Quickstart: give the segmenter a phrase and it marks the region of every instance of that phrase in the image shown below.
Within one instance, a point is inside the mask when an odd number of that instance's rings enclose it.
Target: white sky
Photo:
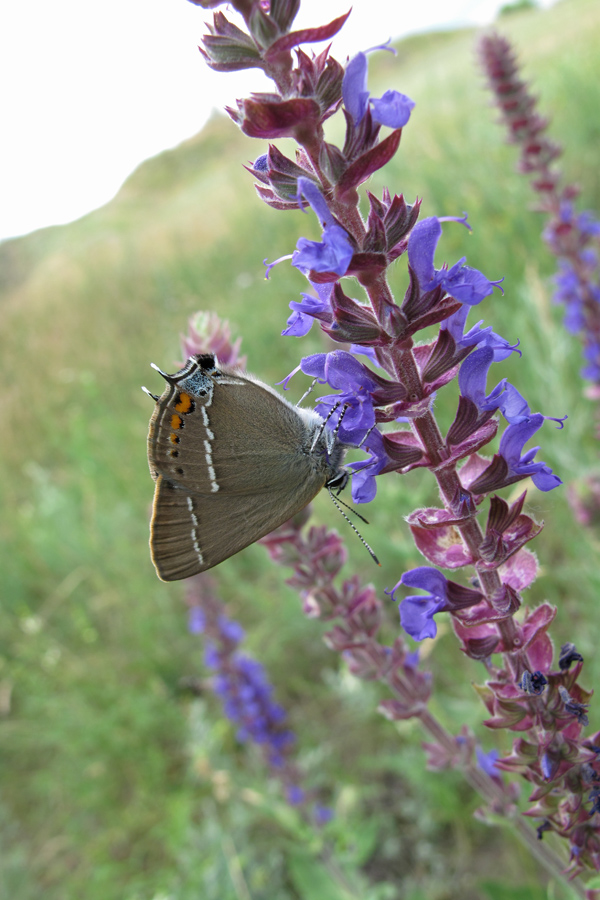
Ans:
[[[206,67],[196,47],[212,14],[184,0],[103,0],[95,3],[76,0],[15,0],[0,6],[0,118],[3,134],[0,150],[0,240],[49,225],[70,221],[109,201],[139,162],[175,145],[199,131],[214,107],[220,108],[252,90],[264,89],[258,70],[227,74],[214,73]],[[340,59],[388,39],[430,28],[490,22],[502,0],[354,0],[354,9],[344,29],[333,43],[334,55]],[[324,24],[349,9],[352,0],[304,0],[294,27]]]

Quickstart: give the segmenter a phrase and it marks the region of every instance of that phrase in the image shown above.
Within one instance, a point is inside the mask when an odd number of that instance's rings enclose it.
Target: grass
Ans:
[[[330,831],[333,860],[323,862],[318,841],[287,808],[254,755],[238,745],[210,695],[192,700],[179,689],[182,677],[203,674],[201,647],[187,631],[182,586],[158,583],[147,553],[147,524],[151,489],[144,449],[150,406],[138,386],[158,389],[149,361],[168,369],[179,357],[178,336],[196,308],[215,309],[243,336],[250,368],[268,382],[279,381],[303,355],[326,348],[316,330],[301,344],[279,339],[289,302],[304,288],[300,276],[281,265],[265,284],[260,261],[287,253],[309,224],[297,214],[275,214],[258,202],[242,163],[263,150],[216,116],[196,138],[143,164],[109,205],[70,225],[45,230],[1,245],[2,391],[0,568],[3,583],[0,706],[4,710],[0,826],[5,850],[0,868],[0,893],[15,899],[74,900],[228,898],[313,899],[308,885],[320,884],[318,900],[356,895],[370,900],[463,897],[543,896],[543,877],[514,839],[471,818],[477,803],[456,774],[425,773],[420,734],[412,722],[395,728],[375,714],[380,689],[353,681],[321,642],[322,626],[302,619],[296,599],[256,546],[217,569],[222,597],[247,630],[249,647],[266,666],[299,736],[299,757],[310,783],[329,788],[337,814]],[[593,406],[581,394],[579,345],[561,328],[562,311],[552,306],[548,281],[555,265],[540,241],[541,224],[526,180],[514,173],[515,151],[505,145],[474,60],[473,31],[414,36],[371,68],[374,82],[406,91],[418,105],[385,181],[395,191],[424,197],[424,214],[452,215],[468,209],[474,234],[447,225],[440,251],[450,262],[462,255],[491,277],[505,276],[506,295],[486,302],[480,314],[510,341],[520,339],[523,355],[502,370],[538,410],[569,417],[566,431],[541,431],[542,457],[568,482],[598,468]],[[566,0],[545,13],[525,12],[508,17],[501,25],[518,47],[556,138],[565,146],[564,177],[581,183],[587,208],[600,207],[600,176],[597,170],[600,10],[588,0]],[[535,546],[543,571],[526,599],[533,605],[546,598],[559,606],[554,641],[575,640],[586,658],[585,685],[594,686],[600,665],[594,657],[598,537],[574,523],[563,489],[544,496],[533,490],[528,508],[547,523]],[[350,570],[389,588],[404,569],[420,562],[402,519],[413,507],[435,501],[428,477],[415,473],[388,481],[370,510],[369,540],[384,563],[379,573],[349,533]],[[480,667],[461,657],[446,625],[433,646],[425,647],[437,684],[435,712],[454,730],[467,721],[491,747],[470,682],[483,678]],[[324,497],[315,501],[315,517],[343,529]],[[451,388],[437,397],[440,420],[451,419]],[[403,263],[391,275],[399,297],[406,287]],[[392,608],[389,634],[398,626]]]

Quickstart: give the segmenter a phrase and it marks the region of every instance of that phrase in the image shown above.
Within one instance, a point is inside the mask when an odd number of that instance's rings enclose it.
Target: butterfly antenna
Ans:
[[[340,414],[336,425],[334,431],[334,437],[337,437],[339,431],[344,417],[347,411],[350,407],[349,404],[344,404],[343,408]],[[335,408],[336,410],[339,406],[339,402]]]
[[[311,448],[311,452],[313,451],[324,432],[325,429],[329,421],[337,410],[342,404],[339,400],[331,409],[322,423],[315,435]],[[337,435],[342,419],[348,406],[346,403],[334,431],[334,436]]]
[[[360,519],[363,523],[369,525],[369,521],[353,507],[346,503],[340,498],[339,493],[335,495],[338,502]],[[342,488],[338,489],[341,490]]]
[[[318,378],[314,378],[312,382],[308,388],[302,396],[297,402],[296,406],[300,406],[305,399],[312,391],[314,387],[318,380]]]
[[[358,449],[362,448],[369,436],[375,428],[377,426],[374,424],[366,433],[357,448]]]
[[[338,502],[330,488],[328,488],[328,492],[331,499],[338,510],[359,538],[369,553],[371,557],[378,566],[382,566],[372,549],[355,526],[350,519],[345,513]]]

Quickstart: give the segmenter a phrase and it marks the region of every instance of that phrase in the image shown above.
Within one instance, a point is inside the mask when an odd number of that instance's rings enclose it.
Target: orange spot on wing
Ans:
[[[182,391],[178,396],[175,406],[176,411],[184,414],[188,413],[192,409],[193,405],[192,399],[190,395]]]
[[[171,418],[171,428],[174,430],[180,429],[183,426],[183,422],[179,415],[173,414]]]

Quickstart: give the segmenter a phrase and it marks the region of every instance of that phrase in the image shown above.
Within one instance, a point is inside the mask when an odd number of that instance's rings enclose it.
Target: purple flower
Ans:
[[[302,804],[304,801],[306,796],[304,790],[298,786],[294,785],[290,785],[287,789],[287,799],[290,805],[296,806]]]
[[[564,322],[566,329],[574,334],[578,334],[585,326],[585,314],[580,282],[578,276],[569,260],[560,259],[557,273],[553,279],[557,287],[553,298],[556,303],[563,303],[566,307]]]
[[[600,381],[600,345],[596,341],[590,340],[583,352],[584,357],[587,361],[587,365],[581,369],[581,376],[586,379],[593,381]]]
[[[442,233],[441,221],[457,221],[469,228],[465,217],[446,217],[442,219],[435,217],[424,219],[413,228],[408,243],[408,257],[410,266],[414,273],[422,291],[428,292],[441,285],[448,294],[468,306],[476,305],[493,292],[494,287],[499,287],[501,281],[491,282],[480,272],[464,264],[465,258],[460,259],[450,270],[445,266],[437,271],[434,266],[434,257],[437,244]]]
[[[530,414],[530,408],[522,396],[506,379],[502,379],[489,395],[485,395],[488,370],[494,359],[494,350],[490,347],[484,346],[474,351],[461,365],[458,381],[461,395],[474,403],[481,412],[492,412],[499,409],[510,424],[517,424],[529,418]]]
[[[591,211],[587,210],[588,211],[583,211],[576,216],[576,224],[579,231],[587,236],[594,237],[600,237],[600,223]]]
[[[402,585],[409,587],[415,587],[428,592],[423,596],[405,597],[400,606],[400,623],[406,632],[417,641],[422,641],[425,637],[434,638],[437,633],[437,626],[433,620],[435,614],[448,609],[448,600],[446,596],[447,581],[441,572],[428,566],[422,566],[405,573],[390,593],[391,598],[395,601],[394,592]]]
[[[380,99],[371,99],[367,84],[368,63],[366,53],[360,52],[347,64],[342,86],[342,91],[344,107],[351,117],[355,125],[359,125],[365,114],[370,102],[372,108],[371,112],[373,121],[378,124],[394,128],[402,128],[408,121],[415,104],[409,97],[394,90],[387,90]],[[383,46],[371,49],[389,49]]]
[[[532,695],[541,695],[544,691],[549,681],[541,671],[536,671],[532,673],[526,670],[523,673],[518,685],[523,692]]]
[[[331,808],[323,806],[319,804],[315,804],[314,811],[314,815],[315,821],[317,825],[322,826],[326,824],[331,821],[334,815],[333,811]]]
[[[437,629],[433,616],[440,612],[462,609],[479,603],[483,596],[479,591],[464,587],[447,579],[440,571],[432,567],[424,566],[410,570],[404,574],[392,590],[386,592],[395,600],[394,594],[401,585],[417,588],[426,592],[423,596],[419,595],[406,597],[400,604],[400,615],[401,625],[408,634],[416,640],[435,637]]]
[[[571,642],[567,642],[561,646],[559,657],[559,667],[561,671],[568,671],[573,663],[581,662],[585,661],[583,657],[577,650],[575,644]]]
[[[354,503],[366,503],[372,501],[376,495],[377,485],[375,478],[391,461],[385,451],[382,437],[378,429],[373,429],[369,434],[364,446],[370,454],[368,459],[349,464],[347,468],[352,471],[352,484],[351,491]]]
[[[341,277],[346,273],[353,255],[353,251],[346,232],[339,226],[334,224],[325,228],[323,232],[323,238],[321,242],[312,241],[306,238],[300,238],[297,242],[297,248],[292,255],[292,264],[304,273],[309,271],[322,272],[334,272]]]
[[[371,376],[368,369],[348,352],[339,350],[326,354],[315,354],[302,359],[300,367],[304,373],[317,378],[320,383],[327,383],[340,393],[320,397],[315,409],[324,419],[330,416],[334,407],[339,407],[340,411],[346,406],[339,432],[339,437],[342,442],[356,446],[363,440],[366,434],[375,424],[375,416],[371,394],[377,387],[377,383]]]
[[[206,620],[204,612],[200,606],[192,606],[189,611],[188,625],[189,631],[193,634],[199,634],[204,632],[206,624]]]
[[[330,301],[331,294],[333,290],[333,283],[320,284],[311,282],[311,286],[315,289],[317,296],[302,292],[302,301],[292,301],[289,305],[294,312],[288,319],[286,329],[282,332],[282,336],[303,336],[307,334],[316,318],[332,322],[333,314]]]
[[[380,99],[370,99],[372,120],[377,123],[394,129],[404,127],[407,123],[410,117],[411,112],[416,104],[409,97],[395,90],[387,90]]]
[[[268,162],[268,154],[261,154],[254,162],[251,167],[256,171],[267,172],[269,167]]]
[[[589,720],[587,715],[588,705],[580,702],[571,697],[569,693],[565,687],[559,684],[558,689],[561,698],[565,706],[565,710],[576,718],[579,724],[586,728],[589,724]]]
[[[494,362],[506,360],[513,352],[522,353],[517,349],[519,344],[511,345],[503,338],[493,331],[491,325],[481,329],[482,319],[464,335],[464,329],[470,309],[468,305],[463,304],[460,309],[441,324],[440,330],[447,330],[452,336],[458,349],[480,344],[490,347],[494,352]]]
[[[560,256],[561,246],[555,247],[556,235],[561,233],[563,226],[570,226],[582,236],[585,244],[588,238],[600,237],[600,223],[589,209],[576,214],[573,204],[569,201],[563,200],[560,204],[558,217],[550,221],[544,230],[543,237],[549,243],[556,254]]]
[[[323,228],[323,238],[321,242],[311,241],[305,238],[300,238],[297,243],[297,248],[292,255],[292,265],[306,273],[311,270],[317,272],[334,272],[339,275],[344,275],[350,264],[354,251],[347,232],[336,223],[323,196],[315,184],[307,178],[299,177],[298,182],[298,203],[303,209],[302,196],[306,199],[318,217]]]
[[[554,776],[557,768],[556,761],[552,760],[551,756],[546,752],[542,756],[540,762],[540,766],[543,775],[546,780],[551,780]]]
[[[285,762],[283,752],[295,739],[293,733],[285,727],[286,714],[283,708],[272,699],[273,691],[262,666],[256,661],[234,649],[232,645],[239,643],[245,635],[241,626],[221,613],[213,624],[217,626],[221,647],[211,641],[207,643],[205,649],[205,664],[214,671],[212,686],[214,693],[220,698],[225,715],[238,726],[237,739],[244,742],[251,740],[266,747],[270,766],[281,767]]]
[[[418,666],[420,661],[420,652],[419,647],[415,650],[406,654],[404,661],[404,666],[415,670]]]
[[[221,664],[221,657],[215,644],[211,642],[207,642],[205,646],[204,660],[207,667],[213,669],[218,669]]]
[[[534,447],[521,456],[523,447],[539,429],[542,425],[545,417],[537,412],[518,424],[510,424],[505,430],[500,441],[499,453],[507,463],[509,471],[508,477],[518,476],[522,478],[530,477],[537,488],[542,491],[549,491],[563,483],[544,462],[532,462],[540,447]]]
[[[367,111],[370,94],[367,87],[367,80],[368,64],[366,54],[361,52],[351,60],[346,67],[342,85],[343,102],[346,110],[350,115],[357,126]]]
[[[395,600],[394,593],[401,584],[405,586],[418,588],[427,592],[424,596],[419,595],[406,597],[400,604],[400,618],[402,627],[410,636],[419,641],[425,638],[434,638],[437,632],[437,626],[432,617],[437,613],[448,609],[447,588],[447,580],[442,573],[431,567],[419,567],[404,574],[396,586],[390,591],[390,596]]]
[[[498,778],[499,774],[498,770],[496,766],[496,761],[499,756],[499,752],[497,749],[493,749],[486,753],[478,746],[475,748],[477,763],[480,769],[485,772],[488,776]]]
[[[238,622],[228,619],[223,613],[218,618],[218,626],[220,635],[223,640],[236,644],[240,643],[244,639],[245,635],[244,629],[242,627]]]
[[[470,306],[476,305],[493,292],[493,288],[497,287],[502,291],[500,284],[501,279],[494,282],[489,281],[481,272],[464,264],[465,256],[449,269],[441,280],[442,285],[448,294],[461,302]]]

